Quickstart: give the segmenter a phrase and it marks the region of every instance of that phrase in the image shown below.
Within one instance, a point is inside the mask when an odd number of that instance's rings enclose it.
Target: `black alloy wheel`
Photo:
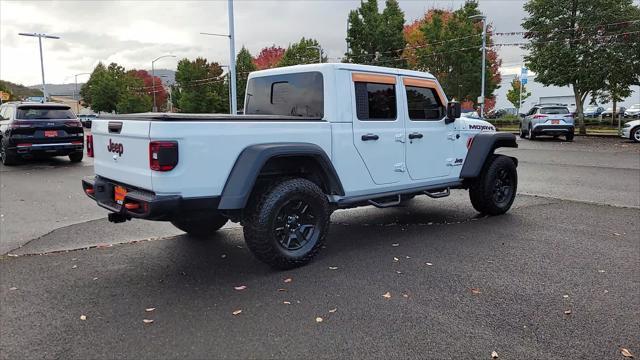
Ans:
[[[317,230],[319,225],[319,220],[310,205],[304,199],[294,199],[286,202],[279,210],[274,222],[274,231],[280,245],[285,249],[290,251],[294,251],[303,247],[311,241],[315,241],[320,234]]]

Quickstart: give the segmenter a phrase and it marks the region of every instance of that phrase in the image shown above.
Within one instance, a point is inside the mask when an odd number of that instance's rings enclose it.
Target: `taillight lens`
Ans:
[[[65,124],[66,126],[71,127],[82,127],[82,123],[78,120],[73,120],[75,121],[66,121]]]
[[[548,117],[546,115],[542,115],[538,114],[539,115],[535,115],[534,114],[533,119],[543,119]]]
[[[13,129],[30,128],[34,126],[35,124],[31,122],[23,121],[13,121],[8,127],[8,128]]]
[[[175,141],[153,141],[149,143],[149,161],[151,170],[160,171],[169,171],[175,168],[178,162],[178,143]]]
[[[94,157],[93,137],[92,135],[93,134],[87,134],[86,137],[86,144],[87,156],[90,157]]]

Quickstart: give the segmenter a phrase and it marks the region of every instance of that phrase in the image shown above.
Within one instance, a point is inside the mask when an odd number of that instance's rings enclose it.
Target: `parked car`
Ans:
[[[640,120],[634,120],[628,122],[623,125],[622,130],[621,136],[624,138],[627,138],[636,142],[640,142]]]
[[[496,119],[505,116],[507,113],[507,111],[503,109],[494,109],[486,113],[485,118],[490,119]]]
[[[613,109],[612,107],[608,107],[606,110],[601,113],[602,119],[604,122],[607,118],[612,119]],[[618,115],[619,116],[624,116],[626,109],[625,107],[617,107],[616,112]]]
[[[597,106],[589,105],[584,109],[583,113],[584,117],[591,118],[599,118],[602,113],[605,109],[601,106]]]
[[[209,236],[230,220],[243,224],[245,242],[257,258],[275,268],[284,269],[305,265],[320,251],[329,227],[332,210],[367,205],[383,208],[397,206],[417,194],[439,199],[448,196],[451,189],[469,189],[471,204],[480,214],[497,215],[507,212],[514,201],[517,188],[517,159],[493,153],[498,147],[518,147],[513,134],[495,132],[494,127],[485,121],[460,117],[460,103],[448,101],[436,78],[429,73],[354,64],[310,64],[252,72],[248,77],[244,116],[201,114],[161,114],[105,115],[93,121],[90,140],[96,176],[82,180],[83,191],[100,206],[109,210],[109,221],[122,222],[135,218],[168,221],[193,236]]]
[[[7,166],[17,164],[20,160],[31,158],[36,155],[63,156],[68,156],[72,162],[79,162],[83,159],[84,139],[84,132],[81,123],[67,105],[52,103],[13,102],[0,105],[0,158],[2,163]]]
[[[624,112],[624,116],[628,118],[640,118],[640,104],[634,104]]]
[[[552,136],[565,136],[567,141],[572,141],[574,137],[574,115],[565,104],[537,104],[529,111],[521,122],[520,127],[520,138],[528,138],[533,141],[537,136],[545,135]]]

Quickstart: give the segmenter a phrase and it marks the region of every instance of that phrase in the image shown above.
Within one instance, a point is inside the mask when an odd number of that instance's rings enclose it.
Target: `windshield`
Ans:
[[[569,112],[568,108],[564,107],[547,107],[545,108],[541,108],[540,110],[540,114],[546,114],[550,115],[557,114],[569,114]]]
[[[74,119],[75,117],[72,112],[68,108],[57,106],[58,107],[36,106],[24,106],[17,109],[16,119],[27,120],[36,120],[43,119],[41,120],[58,119]]]

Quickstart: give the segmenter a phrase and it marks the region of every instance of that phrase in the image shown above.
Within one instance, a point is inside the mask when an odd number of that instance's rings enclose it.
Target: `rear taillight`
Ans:
[[[92,134],[87,134],[86,137],[86,144],[87,156],[90,157],[94,157],[93,138]]]
[[[563,117],[568,118],[572,118],[575,116],[572,114],[568,114],[570,115],[566,115]]]
[[[539,115],[535,115],[534,114],[533,119],[543,119],[548,117],[545,115],[537,114]]]
[[[151,170],[160,171],[169,171],[175,168],[178,162],[178,143],[174,141],[153,141],[149,143],[149,161]]]
[[[71,127],[82,127],[82,123],[78,120],[75,120],[71,121],[66,121],[65,124],[66,126]]]
[[[29,128],[33,127],[35,124],[31,122],[21,121],[14,121],[7,127],[11,129],[16,129]]]

